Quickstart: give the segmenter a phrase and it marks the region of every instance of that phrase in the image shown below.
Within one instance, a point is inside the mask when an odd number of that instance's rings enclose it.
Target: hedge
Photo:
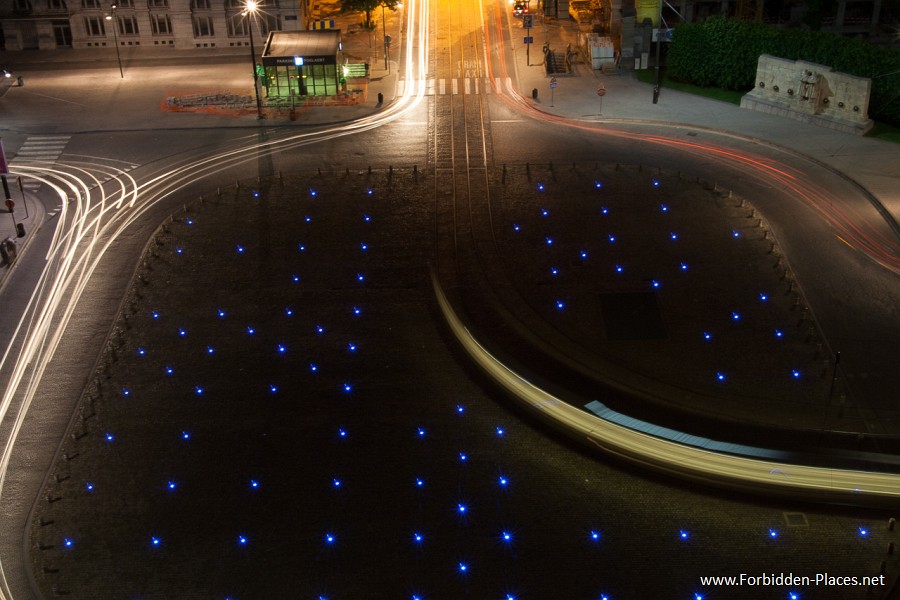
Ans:
[[[676,80],[707,87],[719,87],[731,90],[749,90],[754,86],[758,58],[762,53],[792,60],[804,60],[832,67],[836,71],[872,79],[869,113],[870,118],[900,126],[900,53],[888,48],[827,32],[796,29],[779,29],[759,23],[720,18],[711,18],[701,23],[683,23],[675,28],[672,44],[668,54],[667,75]]]

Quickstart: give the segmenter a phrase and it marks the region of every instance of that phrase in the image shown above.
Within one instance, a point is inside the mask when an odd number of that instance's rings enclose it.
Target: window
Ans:
[[[148,8],[168,8],[169,5],[168,0],[148,0]]]
[[[270,30],[279,30],[280,28],[279,24],[280,16],[278,15],[261,14],[257,22],[262,37],[266,36]]]
[[[30,0],[15,0],[14,7],[15,5],[15,11],[21,13],[31,14],[32,10],[32,5]]]
[[[67,9],[66,4],[64,0],[48,0],[48,6],[49,10],[54,11],[64,11]]]
[[[151,28],[152,34],[156,36],[163,35],[172,35],[172,28],[170,18],[168,14],[151,14],[150,16]]]
[[[210,16],[202,15],[196,15],[192,16],[194,37],[209,37],[214,35],[213,24],[212,18]]]
[[[90,16],[88,17],[84,17],[84,22],[86,35],[90,37],[105,37],[105,31],[104,18],[97,16]]]
[[[210,10],[210,0],[191,0],[191,11],[206,10]]]
[[[118,18],[119,34],[125,36],[134,36],[139,35],[138,25],[136,17],[132,15],[125,16],[119,16]]]
[[[238,10],[243,11],[246,7],[244,0],[225,0],[225,8],[228,10]]]
[[[133,9],[134,7],[134,0],[119,0],[116,4],[118,8],[122,8]]]
[[[100,5],[99,0],[82,0],[81,5],[83,9],[97,9],[101,8]]]
[[[237,14],[239,15],[234,15],[228,18],[227,25],[227,33],[229,37],[245,37],[249,35],[249,21],[244,16]]]

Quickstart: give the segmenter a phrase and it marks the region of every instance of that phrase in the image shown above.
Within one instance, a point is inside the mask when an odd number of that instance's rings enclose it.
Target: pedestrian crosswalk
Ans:
[[[436,95],[487,94],[505,93],[512,89],[511,78],[502,78],[498,77],[493,79],[489,78],[431,78],[423,80],[400,80],[398,87],[397,95],[403,95],[407,90],[414,94],[418,89],[423,89],[426,96]]]
[[[14,157],[9,161],[10,165],[28,165],[48,163],[53,163],[58,159],[65,149],[71,136],[65,135],[34,135],[27,137],[24,143],[16,152]],[[36,192],[41,186],[40,182],[27,177],[22,177],[22,187],[27,191]]]

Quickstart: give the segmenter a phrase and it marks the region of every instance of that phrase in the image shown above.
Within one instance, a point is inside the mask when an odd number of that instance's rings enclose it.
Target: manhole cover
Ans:
[[[809,524],[806,515],[803,513],[784,513],[785,523],[790,527],[808,527]]]

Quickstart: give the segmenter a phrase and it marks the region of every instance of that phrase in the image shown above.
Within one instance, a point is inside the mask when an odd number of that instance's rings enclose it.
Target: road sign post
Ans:
[[[25,214],[26,218],[30,218],[29,217],[28,209],[26,199],[24,192],[24,188],[21,176],[17,176],[16,179],[17,186],[22,196],[23,205],[25,208]]]
[[[602,105],[603,97],[606,93],[606,89],[603,83],[600,83],[597,90],[597,94],[600,98],[600,108],[599,113],[602,117]]]
[[[554,105],[554,98],[555,90],[558,84],[557,82],[557,78],[555,77],[551,77],[549,86],[551,90],[551,105],[549,106],[553,107]]]
[[[533,25],[533,15],[523,15],[523,27],[528,34]],[[533,41],[533,39],[530,35],[525,37],[526,53],[526,65],[530,66],[530,46]]]
[[[9,212],[12,218],[14,225],[14,229],[18,229],[14,214],[14,210],[15,202],[7,197],[6,202],[5,200],[5,205]],[[4,178],[5,181],[5,175]]]

